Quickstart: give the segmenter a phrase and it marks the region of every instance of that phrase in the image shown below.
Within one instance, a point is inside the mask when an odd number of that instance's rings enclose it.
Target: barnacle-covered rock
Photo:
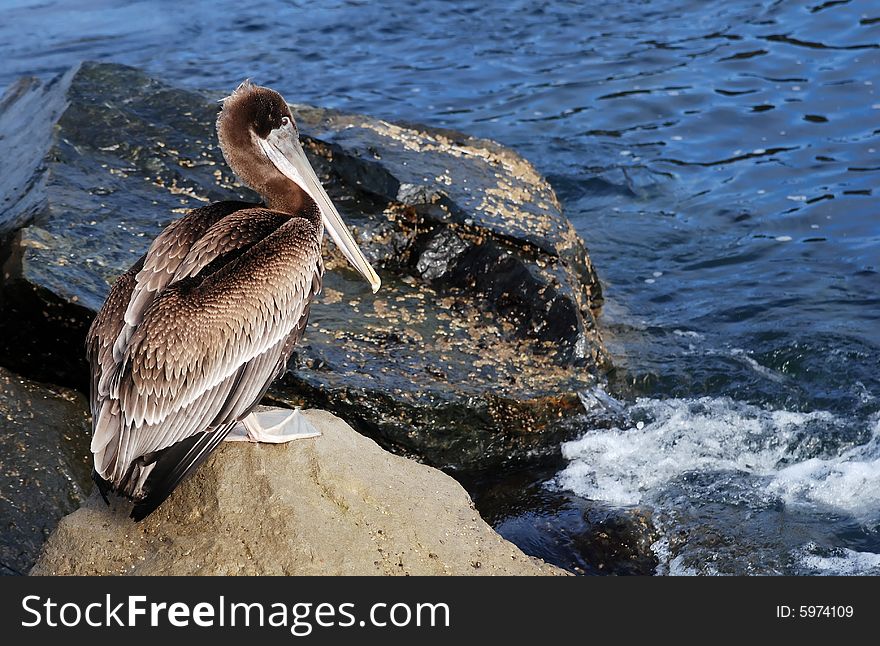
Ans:
[[[522,458],[557,443],[568,431],[559,421],[579,409],[576,393],[607,360],[595,319],[602,292],[583,244],[563,214],[551,187],[524,158],[496,143],[448,131],[293,105],[309,158],[383,279],[383,289],[375,296],[330,243],[327,247],[328,271],[306,334],[284,379],[269,391],[274,403],[321,406],[337,413],[385,446],[447,468],[480,468]],[[219,199],[259,199],[235,180],[222,158],[213,128],[222,94],[173,88],[130,67],[89,62],[47,85],[23,79],[0,101],[0,160],[14,158],[24,131],[35,148],[19,156],[15,172],[0,176],[6,198],[0,212],[0,234],[6,233],[0,301],[0,350],[5,365],[33,378],[88,389],[82,340],[112,281],[139,257],[162,228],[191,208]]]

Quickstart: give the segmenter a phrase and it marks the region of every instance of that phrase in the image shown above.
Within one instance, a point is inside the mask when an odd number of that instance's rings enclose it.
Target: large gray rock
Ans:
[[[367,284],[347,268],[332,243],[324,252],[329,259],[324,290],[287,376],[269,394],[274,403],[318,406],[337,412],[389,448],[450,468],[480,468],[533,456],[570,435],[561,419],[581,409],[574,393],[590,381],[589,372],[607,361],[593,313],[601,303],[600,286],[581,240],[563,215],[550,185],[519,155],[495,143],[456,133],[294,105],[309,157],[370,258],[379,266],[384,288],[373,297]],[[39,150],[18,156],[15,174],[0,177],[6,198],[0,214],[0,229],[12,230],[27,220],[6,246],[0,310],[0,353],[6,365],[34,378],[86,389],[87,373],[81,348],[85,330],[115,278],[142,254],[160,229],[189,209],[218,199],[257,199],[237,183],[221,158],[214,131],[219,95],[174,89],[129,67],[89,63],[47,86],[26,80],[12,87],[0,105],[0,160],[11,158],[23,146],[21,132]]]
[[[85,399],[79,393],[63,388],[35,383],[0,368],[0,520],[0,574],[24,574],[31,568],[44,542],[61,517],[77,508],[90,488],[89,435],[90,427]]]
[[[439,470],[388,453],[328,412],[314,410],[304,412],[323,436],[284,445],[225,444],[153,514],[137,525],[127,516],[131,505],[116,500],[110,509],[96,496],[60,522],[31,573],[37,575],[146,574],[205,575],[318,575],[563,574],[561,570],[525,556],[517,547],[501,538],[480,517],[463,488]]]

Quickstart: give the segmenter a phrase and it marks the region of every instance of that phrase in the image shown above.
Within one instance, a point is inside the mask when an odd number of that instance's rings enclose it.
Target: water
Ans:
[[[564,447],[562,468],[540,479],[542,489],[581,497],[614,512],[649,511],[658,531],[652,546],[660,573],[878,573],[880,569],[880,203],[880,8],[875,1],[736,0],[724,3],[636,0],[611,3],[547,2],[310,2],[194,2],[6,1],[0,5],[0,87],[24,73],[47,77],[84,58],[136,64],[182,87],[230,88],[246,76],[276,87],[293,100],[454,128],[501,141],[525,154],[550,179],[587,244],[605,285],[607,302],[602,322],[617,367],[604,387],[609,397],[586,397],[582,438]],[[523,543],[531,539],[502,518],[498,528]],[[551,531],[534,541],[534,552],[553,551]]]

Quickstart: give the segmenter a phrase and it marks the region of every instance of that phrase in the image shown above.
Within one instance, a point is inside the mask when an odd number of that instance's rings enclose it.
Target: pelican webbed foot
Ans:
[[[298,407],[292,411],[281,409],[268,410],[251,413],[232,429],[226,439],[228,441],[245,441],[278,444],[300,439],[316,438],[322,434],[305,418]]]

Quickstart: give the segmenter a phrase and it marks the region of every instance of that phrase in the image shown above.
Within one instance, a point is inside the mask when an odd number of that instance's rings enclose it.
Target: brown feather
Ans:
[[[175,230],[186,233],[173,242],[160,236],[145,258],[118,280],[88,335],[89,355],[95,380],[93,389],[94,441],[97,473],[118,487],[133,476],[130,467],[136,460],[179,441],[181,427],[191,434],[238,421],[250,411],[285,364],[304,329],[310,302],[319,288],[323,267],[317,230],[308,220],[258,208],[240,209],[206,225],[213,215],[198,214]],[[124,345],[113,354],[111,340],[120,336],[126,326],[121,315],[140,285],[153,279],[147,268],[162,274],[163,287],[147,299]],[[241,370],[235,390],[217,397]],[[190,244],[186,254],[177,252],[188,238]],[[194,417],[184,425],[180,417]],[[175,258],[152,256],[168,254]]]

